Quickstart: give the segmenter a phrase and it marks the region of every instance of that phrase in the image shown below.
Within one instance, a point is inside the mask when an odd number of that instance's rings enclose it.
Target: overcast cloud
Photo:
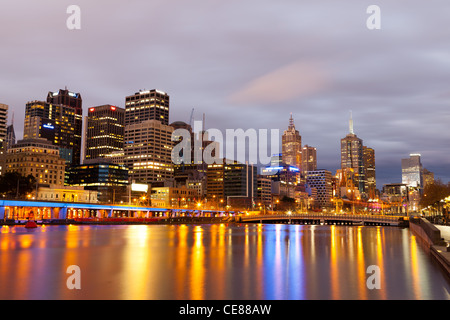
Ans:
[[[25,102],[45,99],[48,92],[64,88],[81,93],[85,112],[92,106],[111,104],[124,107],[125,96],[133,94],[140,89],[160,89],[171,96],[170,121],[189,121],[191,109],[195,107],[194,120],[200,120],[205,112],[207,126],[223,130],[227,128],[286,129],[291,111],[304,144],[315,146],[318,151],[318,167],[335,171],[340,165],[340,141],[348,132],[349,110],[353,112],[355,133],[364,140],[364,144],[375,149],[378,188],[385,183],[401,181],[400,161],[411,153],[421,153],[423,165],[447,183],[450,179],[450,108],[450,29],[448,25],[450,6],[449,0],[429,1],[365,1],[361,0],[343,1],[193,0],[135,1],[60,1],[2,0],[0,4],[0,103],[8,104],[14,113],[17,138],[22,138]],[[367,7],[373,3],[381,7],[381,30],[370,30],[366,27]],[[70,30],[66,27],[67,7],[74,4],[81,8],[81,30]]]

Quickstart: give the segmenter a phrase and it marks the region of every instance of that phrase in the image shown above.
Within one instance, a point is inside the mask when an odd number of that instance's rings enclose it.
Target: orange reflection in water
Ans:
[[[364,251],[362,239],[362,233],[361,235],[362,227],[358,225],[357,230],[357,258],[358,280],[358,289],[359,295],[363,301],[368,298],[367,297],[366,274],[366,268],[364,258]]]
[[[382,236],[381,231],[381,230],[385,230],[380,228],[382,227],[377,227],[376,235],[377,251],[377,261],[380,272],[380,282],[381,280],[380,289],[378,289],[378,291],[381,296],[381,299],[386,299],[386,294],[387,290],[386,289],[385,274],[385,270],[383,254],[383,246],[384,236]]]
[[[339,293],[339,275],[338,258],[337,260],[338,252],[338,247],[337,249],[338,244],[336,240],[337,235],[336,234],[336,226],[332,224],[331,229],[331,240],[330,257],[331,259],[330,264],[331,270],[330,268],[331,278],[331,289],[332,299],[338,299],[340,298]]]
[[[154,286],[152,279],[149,277],[151,273],[152,260],[156,260],[149,247],[151,229],[146,226],[141,226],[131,226],[127,229],[128,235],[128,239],[127,246],[123,260],[125,267],[124,273],[128,278],[127,293],[126,298],[135,297],[141,299],[146,296],[148,290],[150,291],[149,295],[152,296],[152,289]]]
[[[203,230],[201,226],[195,226],[194,229],[194,244],[192,248],[191,255],[191,270],[189,270],[190,280],[190,288],[191,292],[190,295],[192,300],[201,300],[205,299],[205,278],[204,257],[203,234]]]
[[[419,277],[418,258],[417,241],[415,236],[411,236],[410,243],[411,265],[412,287],[414,294],[415,299],[421,299],[420,281]]]
[[[189,227],[185,225],[177,226],[177,232],[176,236],[178,240],[176,243],[176,247],[177,249],[175,259],[175,268],[174,277],[176,278],[175,285],[176,290],[175,291],[177,295],[176,298],[181,299],[185,298],[184,296],[184,292],[186,280],[186,270],[188,263],[188,257],[187,238],[189,231]]]

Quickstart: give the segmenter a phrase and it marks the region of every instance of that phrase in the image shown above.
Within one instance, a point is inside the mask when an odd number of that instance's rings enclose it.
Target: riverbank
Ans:
[[[447,239],[443,237],[443,233],[447,238],[448,235],[447,230],[441,231],[441,229],[431,223],[427,220],[423,218],[415,218],[410,220],[410,229],[414,235],[421,239],[425,247],[429,253],[439,264],[443,269],[448,277],[450,278],[450,240],[448,237]]]

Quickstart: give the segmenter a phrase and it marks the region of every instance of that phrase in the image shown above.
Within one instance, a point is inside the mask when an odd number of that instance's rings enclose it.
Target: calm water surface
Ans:
[[[390,227],[273,225],[246,224],[238,225],[215,224],[209,225],[91,226],[44,226],[31,230],[20,227],[0,227],[0,299],[196,299],[255,299],[259,300],[324,299],[450,299],[450,284],[439,267],[424,250],[418,239],[411,235],[409,229]],[[76,264],[80,267],[81,290],[68,290],[66,283],[69,276],[66,268]],[[367,268],[373,264],[380,268],[380,289],[368,289],[366,283],[368,277]]]

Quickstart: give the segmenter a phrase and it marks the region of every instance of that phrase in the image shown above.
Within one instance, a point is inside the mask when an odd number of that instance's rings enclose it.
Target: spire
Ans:
[[[290,114],[289,125],[289,129],[295,128],[294,121],[292,114],[292,111]]]
[[[352,111],[350,111],[350,114],[349,127],[350,134],[354,134],[353,123],[352,115]]]

